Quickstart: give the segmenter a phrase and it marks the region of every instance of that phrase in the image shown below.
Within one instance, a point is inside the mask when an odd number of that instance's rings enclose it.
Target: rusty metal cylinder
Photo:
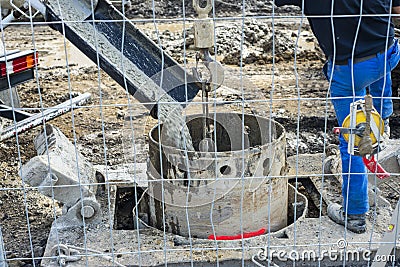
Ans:
[[[150,156],[148,170],[149,183],[148,190],[148,210],[149,224],[159,229],[179,235],[203,238],[208,238],[212,235],[221,236],[236,236],[242,233],[262,233],[269,230],[273,232],[287,226],[288,193],[288,185],[287,180],[284,176],[286,172],[286,146],[285,131],[281,124],[269,119],[257,116],[232,113],[216,113],[206,120],[211,130],[208,137],[214,149],[199,152],[199,146],[204,138],[203,128],[204,122],[203,115],[192,115],[187,118],[187,125],[193,140],[195,151],[186,152],[173,147],[163,146],[162,138],[164,129],[160,126],[156,126],[151,130],[149,138],[149,150]]]

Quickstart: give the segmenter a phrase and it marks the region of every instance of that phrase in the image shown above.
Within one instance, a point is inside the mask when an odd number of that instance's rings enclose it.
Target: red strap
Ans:
[[[365,157],[363,157],[363,162],[369,171],[376,174],[379,179],[384,179],[390,177],[390,174],[386,172],[380,164],[376,161],[374,156],[372,155],[369,159]]]
[[[249,238],[261,235],[266,233],[266,228],[261,228],[260,230],[252,232],[245,233],[232,236],[217,236],[211,235],[207,238],[209,239],[214,240],[236,240],[244,238]]]

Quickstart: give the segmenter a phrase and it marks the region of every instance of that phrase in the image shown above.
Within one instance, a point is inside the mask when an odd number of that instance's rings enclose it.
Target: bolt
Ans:
[[[65,258],[59,258],[59,262],[60,266],[64,267],[65,265],[66,267],[66,262]]]
[[[90,206],[83,206],[81,209],[81,213],[82,217],[83,217],[87,219],[92,218],[94,216],[95,212],[94,208]]]

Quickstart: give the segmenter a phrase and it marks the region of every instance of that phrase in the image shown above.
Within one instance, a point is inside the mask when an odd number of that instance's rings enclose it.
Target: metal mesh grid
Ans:
[[[185,203],[190,203],[190,191],[195,185],[208,179],[212,182],[232,181],[239,187],[238,207],[240,228],[231,235],[245,235],[243,226],[250,218],[243,217],[249,204],[245,202],[246,182],[250,180],[267,182],[269,203],[275,198],[272,179],[286,179],[294,188],[288,216],[288,226],[274,234],[233,241],[202,240],[192,235],[190,206],[186,205],[184,211],[189,237],[173,236],[168,229],[165,206],[161,207],[161,224],[157,230],[145,226],[136,209],[148,190],[142,183],[151,183],[146,172],[149,151],[148,134],[153,126],[160,129],[162,121],[151,118],[144,105],[181,105],[165,101],[141,103],[132,96],[123,57],[113,62],[122,74],[122,80],[117,83],[102,70],[102,46],[104,42],[95,31],[81,37],[94,40],[93,64],[68,39],[68,28],[81,23],[92,25],[97,23],[110,24],[117,21],[95,18],[96,1],[88,4],[92,14],[84,21],[67,19],[47,23],[29,6],[26,12],[28,16],[1,31],[5,49],[31,49],[39,53],[39,65],[35,67],[35,79],[17,86],[23,112],[43,113],[63,101],[72,101],[76,93],[91,92],[90,103],[75,105],[70,112],[37,128],[4,141],[0,145],[2,151],[1,172],[3,182],[0,191],[2,238],[0,233],[0,265],[35,266],[42,264],[53,266],[146,266],[150,265],[169,266],[282,266],[299,264],[325,266],[372,265],[374,257],[388,225],[397,223],[397,218],[390,222],[392,214],[396,214],[399,190],[394,179],[382,184],[375,177],[373,186],[380,186],[380,195],[372,194],[375,205],[371,208],[367,234],[355,235],[332,223],[326,215],[326,201],[338,201],[340,197],[340,173],[329,173],[338,155],[330,153],[333,144],[337,144],[337,139],[331,130],[336,124],[329,90],[331,81],[326,81],[320,72],[323,57],[312,34],[305,13],[292,7],[278,8],[271,3],[244,0],[235,2],[212,1],[213,9],[210,15],[213,22],[214,46],[211,50],[213,58],[224,63],[225,75],[224,87],[211,89],[208,103],[198,95],[192,102],[186,97],[187,106],[182,112],[184,119],[202,111],[202,106],[207,103],[216,130],[218,112],[235,112],[239,114],[238,132],[245,134],[245,114],[258,115],[281,123],[287,131],[287,151],[290,169],[289,173],[245,176],[246,138],[240,138],[240,153],[234,154],[242,168],[238,177],[225,177],[220,164],[215,164],[215,177],[197,178],[188,173],[184,179],[174,179],[183,183],[187,191]],[[118,32],[109,31],[121,40],[117,48],[123,56],[129,47],[127,25],[131,22],[153,40],[161,54],[161,64],[157,79],[160,88],[167,78],[162,70],[167,63],[166,55],[171,55],[188,74],[195,65],[195,51],[193,43],[193,23],[197,20],[190,1],[153,1],[114,2],[125,17]],[[77,182],[74,186],[66,184],[32,186],[20,179],[26,175],[21,167],[37,154],[32,140],[48,123],[57,126],[71,143],[71,162],[65,162],[65,166],[56,166],[49,152],[42,154],[52,178],[53,166],[58,171],[70,166]],[[79,221],[68,222],[67,210],[73,207],[83,209],[86,203],[60,203],[57,198],[62,188],[67,193],[77,188],[79,199],[85,199],[88,187],[97,192],[96,196],[101,208],[101,218],[95,224],[83,215]],[[213,219],[217,210],[217,186],[210,202],[209,217],[213,236],[218,235]],[[85,160],[96,166],[93,180],[87,180],[81,168]],[[182,163],[188,165],[194,161],[189,150],[184,149]],[[65,7],[63,1],[53,1],[56,12],[63,14]],[[165,202],[166,185],[164,179],[156,180],[162,184],[160,201]],[[270,232],[270,223],[274,215],[268,206],[266,232]],[[391,136],[397,137],[398,116],[391,121],[394,131]],[[43,149],[49,150],[48,132],[44,131]],[[184,75],[184,91],[188,96],[188,76]],[[397,266],[397,258],[387,257],[390,266]],[[16,109],[13,94],[9,94],[12,110]],[[299,256],[313,254],[315,259],[305,260]],[[42,189],[48,189],[49,198],[39,194]],[[16,115],[6,125],[17,125]],[[56,24],[61,34],[47,26]],[[163,146],[159,141],[159,158]],[[304,211],[304,202],[308,203],[308,210]],[[393,243],[395,256],[397,237]],[[184,147],[189,141],[183,136]],[[340,256],[343,248],[347,257]],[[214,140],[219,138],[214,130]],[[390,173],[394,178],[399,173]],[[158,141],[162,137],[159,130]]]

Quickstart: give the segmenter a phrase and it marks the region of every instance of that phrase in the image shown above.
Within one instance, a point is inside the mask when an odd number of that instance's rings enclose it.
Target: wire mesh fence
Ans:
[[[4,247],[4,244],[2,234],[1,227],[0,229],[0,266],[6,266],[5,257],[5,251],[3,245]]]
[[[399,188],[397,180],[400,171],[399,110],[396,30],[390,22],[396,20],[396,1],[380,1],[372,7],[370,2],[345,5],[343,1],[335,0],[324,3],[245,0],[241,1],[153,0],[109,1],[32,0],[25,1],[0,1],[1,6],[0,109],[1,128],[0,149],[0,266],[400,266],[397,245]],[[348,214],[336,210],[332,202],[347,206]],[[387,139],[389,125],[391,138]]]

